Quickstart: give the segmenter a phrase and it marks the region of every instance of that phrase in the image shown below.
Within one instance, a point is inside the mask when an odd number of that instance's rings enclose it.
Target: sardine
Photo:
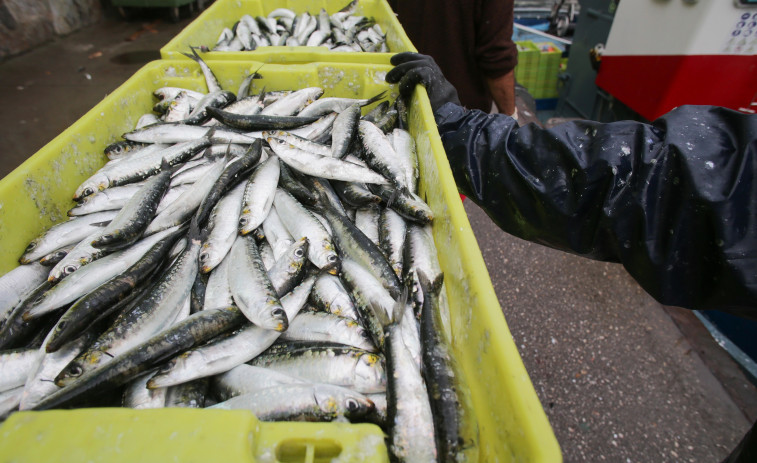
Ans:
[[[265,421],[290,421],[295,420],[318,421],[330,421],[342,416],[352,419],[357,419],[366,415],[373,409],[373,403],[363,395],[349,389],[328,384],[294,384],[279,386],[248,393],[230,399],[210,407],[216,409],[244,409],[252,411],[258,419]]]
[[[321,223],[312,214],[287,192],[280,189],[275,192],[274,206],[282,222],[295,240],[304,236],[308,238],[309,243],[308,254],[309,259],[315,266],[332,274],[338,272],[339,260],[330,236]]]
[[[228,270],[230,289],[235,302],[240,309],[250,321],[263,328],[280,332],[286,330],[288,325],[288,318],[261,260],[257,246],[253,237],[240,237],[235,241],[230,253],[231,259]]]

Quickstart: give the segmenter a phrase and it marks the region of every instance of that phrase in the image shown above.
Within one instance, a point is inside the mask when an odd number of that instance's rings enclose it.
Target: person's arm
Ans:
[[[629,121],[606,124],[587,121],[570,122],[547,130],[532,124],[520,127],[509,117],[468,110],[449,102],[435,110],[439,131],[459,190],[482,207],[502,229],[521,238],[588,257],[622,263],[641,286],[661,303],[695,309],[719,309],[754,318],[757,308],[757,118],[722,108],[683,106],[650,124]]]
[[[475,29],[475,61],[480,73],[500,113],[513,115],[515,111],[515,88],[514,69],[517,63],[517,45],[512,41],[513,27],[513,0],[478,0],[470,3],[477,9]]]
[[[487,85],[495,103],[500,113],[508,115],[513,115],[515,112],[515,86],[514,71],[511,71],[499,77],[491,78],[486,78]]]

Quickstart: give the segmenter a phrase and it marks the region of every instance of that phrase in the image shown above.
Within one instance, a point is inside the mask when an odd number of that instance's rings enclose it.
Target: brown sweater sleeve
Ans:
[[[476,27],[475,48],[476,62],[481,71],[486,77],[493,78],[499,77],[513,70],[517,62],[517,48],[512,40],[513,26],[513,0],[478,0],[475,2],[476,8]]]

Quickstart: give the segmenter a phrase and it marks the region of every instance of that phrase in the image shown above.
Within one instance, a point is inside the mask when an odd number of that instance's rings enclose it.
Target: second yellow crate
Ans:
[[[209,52],[202,55],[205,60],[253,60],[266,63],[288,63],[335,62],[374,64],[389,64],[390,57],[395,53],[406,51],[417,51],[407,36],[394,13],[385,0],[359,0],[356,14],[374,18],[385,34],[390,53],[344,52],[334,52],[322,47],[284,47],[280,46],[262,47],[252,51],[224,52]],[[181,52],[190,52],[190,46],[206,46],[212,49],[224,28],[231,28],[243,15],[247,14],[253,17],[266,15],[277,8],[287,8],[299,14],[305,12],[317,15],[322,7],[330,14],[337,12],[348,4],[348,0],[218,0],[160,50],[162,59],[187,59]]]

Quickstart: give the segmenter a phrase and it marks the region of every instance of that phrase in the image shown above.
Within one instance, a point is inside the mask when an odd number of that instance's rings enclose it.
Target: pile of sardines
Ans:
[[[69,220],[55,225],[31,243],[19,261],[23,264],[0,278],[0,413],[6,416],[13,411],[121,404],[129,408],[204,407],[251,410],[262,420],[345,420],[379,423],[388,435],[390,452],[401,461],[452,461],[475,449],[477,430],[442,333],[442,276],[430,230],[432,212],[416,192],[419,178],[414,142],[407,131],[403,100],[383,101],[363,117],[361,107],[383,100],[383,93],[367,99],[321,98],[321,87],[248,95],[256,72],[246,78],[236,94],[222,89],[209,66],[200,60],[208,92],[168,87],[156,89],[155,113],[142,116],[135,129],[105,149],[110,161],[77,188]]]
[[[251,51],[261,47],[272,46],[319,46],[328,47],[331,51],[348,52],[388,52],[385,34],[379,25],[371,18],[356,14],[357,0],[355,0],[338,12],[330,15],[323,9],[316,15],[312,15],[307,12],[298,15],[292,10],[284,8],[275,9],[266,16],[257,16],[243,15],[231,29],[225,27],[211,51]]]

